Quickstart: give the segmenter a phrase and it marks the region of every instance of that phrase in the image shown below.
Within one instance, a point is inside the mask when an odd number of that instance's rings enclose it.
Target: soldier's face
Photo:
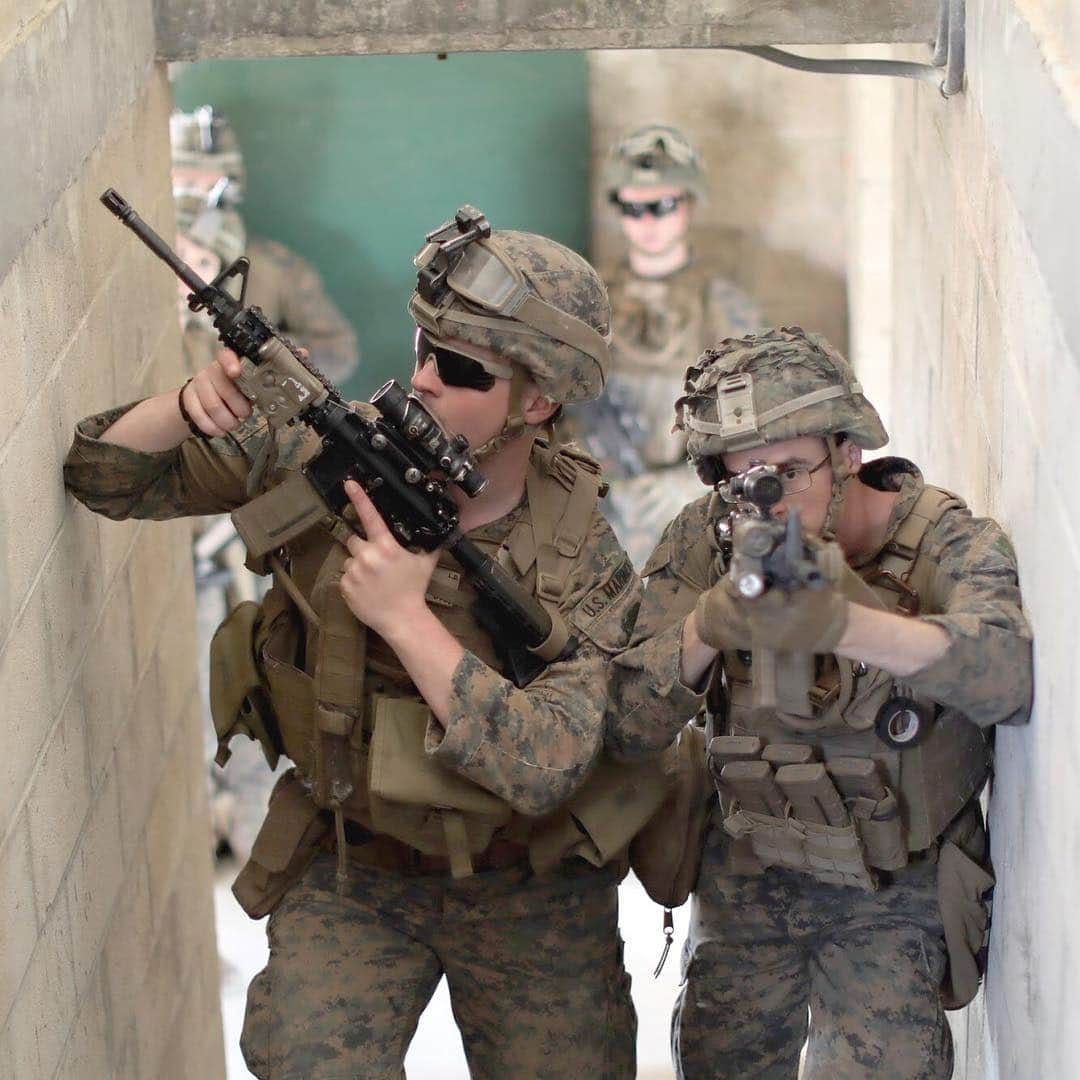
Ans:
[[[828,457],[828,446],[823,438],[806,436],[765,446],[723,455],[722,459],[729,472],[734,474],[743,472],[753,464],[799,467],[812,470]],[[809,488],[787,495],[773,508],[772,515],[783,521],[793,508],[799,512],[802,531],[808,535],[818,536],[823,529],[832,492],[833,472],[828,462],[811,473]]]
[[[655,255],[664,254],[684,240],[689,227],[691,200],[684,189],[674,185],[649,185],[645,186],[624,186],[616,192],[621,206],[614,206],[620,217],[621,227],[628,242],[632,247],[646,254]],[[668,212],[664,212],[671,204],[671,200],[676,200],[674,207]]]
[[[446,385],[440,377],[433,361],[428,361],[415,369],[411,382],[413,390],[449,432],[464,435],[475,449],[501,432],[508,414],[511,383],[509,379],[497,378],[488,390]],[[470,351],[490,354],[489,358],[496,364],[506,363],[492,352],[469,345]],[[444,338],[441,342],[449,348],[453,348],[454,338]]]

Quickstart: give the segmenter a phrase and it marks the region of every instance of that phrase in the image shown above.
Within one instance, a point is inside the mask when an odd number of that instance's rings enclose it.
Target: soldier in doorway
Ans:
[[[334,382],[342,382],[358,368],[356,334],[326,292],[317,272],[308,262],[279,243],[249,236],[240,212],[244,196],[244,164],[235,133],[225,118],[206,105],[187,113],[175,112],[170,119],[173,192],[177,216],[177,252],[207,282],[244,254],[250,259],[248,301],[259,306],[277,326],[310,349],[312,363]],[[273,783],[254,747],[240,747],[227,774],[211,767],[210,775],[213,846],[217,857],[247,856]],[[199,576],[198,582],[225,579],[225,598],[230,605],[256,595],[259,583],[243,568],[238,539],[227,527],[227,517],[200,521],[196,550],[214,544],[213,556],[195,562],[212,568],[211,576]],[[187,303],[188,288],[177,280],[185,373],[192,377],[214,360],[222,348],[207,312],[192,312]],[[220,617],[218,589],[199,587],[197,606],[201,639],[208,643],[210,630]]]
[[[421,278],[408,306],[416,324],[413,392],[446,428],[468,437],[489,485],[473,500],[454,489],[463,531],[536,596],[553,620],[552,646],[528,676],[509,678],[499,642],[476,619],[470,580],[447,552],[416,553],[401,546],[358,486],[346,487],[361,528],[352,534],[331,518],[290,541],[274,560],[274,584],[257,612],[240,608],[215,637],[215,657],[235,673],[214,716],[223,746],[240,730],[269,739],[274,730],[294,767],[278,781],[265,822],[233,891],[253,918],[269,913],[269,965],[251,984],[242,1043],[247,1064],[258,1077],[398,1077],[419,1016],[445,973],[472,1074],[478,1077],[634,1076],[635,1022],[617,927],[617,891],[629,838],[663,798],[664,780],[601,760],[607,667],[629,638],[641,585],[596,504],[601,482],[595,461],[556,442],[551,424],[560,406],[598,396],[607,370],[610,310],[602,282],[589,264],[557,243],[529,233],[500,230],[445,253],[454,268],[441,282]],[[261,487],[286,482],[313,452],[313,436],[291,428],[275,436],[233,384],[240,367],[232,355],[213,361],[182,388],[81,421],[64,470],[68,488],[91,509],[111,517],[165,518],[230,510],[244,504],[254,461],[268,461]],[[332,793],[344,779],[352,794],[335,803]]]
[[[804,1077],[947,1078],[952,1072],[952,1044],[944,1010],[965,1005],[977,991],[987,939],[992,873],[978,798],[990,772],[992,725],[1026,721],[1032,693],[1031,636],[1022,611],[1013,546],[995,522],[973,516],[959,497],[927,483],[911,461],[890,456],[863,463],[862,454],[885,445],[887,433],[846,361],[821,338],[794,327],[723,341],[690,369],[676,412],[698,472],[713,491],[691,503],[674,519],[644,570],[647,587],[630,648],[617,658],[608,747],[625,760],[657,752],[704,706],[712,771],[720,796],[706,839],[684,959],[685,981],[673,1021],[673,1049],[681,1076],[796,1078],[805,1042]],[[769,563],[771,582],[756,572],[748,539],[778,519],[798,558]],[[772,484],[772,517],[732,517],[733,503],[765,494]],[[802,586],[781,580],[793,566],[806,576]]]
[[[746,333],[762,326],[760,311],[745,293],[719,272],[709,253],[692,244],[692,216],[708,191],[700,154],[679,130],[653,123],[626,134],[610,148],[600,182],[616,214],[627,245],[626,257],[604,274],[613,310],[613,367],[604,398],[575,415],[575,437],[603,462],[612,487],[609,499],[611,523],[639,568],[654,546],[663,527],[695,491],[697,481],[685,460],[686,435],[671,432],[670,404],[681,390],[683,374],[705,348],[727,337]]]
[[[280,243],[247,235],[239,212],[243,202],[244,166],[235,134],[225,118],[206,105],[190,113],[176,112],[170,118],[173,190],[178,220],[178,250],[192,266],[199,259],[217,260],[218,269],[245,253],[251,261],[248,301],[262,308],[270,320],[309,349],[311,362],[333,382],[343,383],[358,366],[356,334],[327,294],[317,272],[308,262]],[[184,347],[209,361],[216,347],[216,334],[196,317],[186,319],[188,328],[201,327],[202,334],[189,333]]]

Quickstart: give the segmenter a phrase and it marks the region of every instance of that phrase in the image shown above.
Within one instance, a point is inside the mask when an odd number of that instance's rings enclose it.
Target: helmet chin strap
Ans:
[[[825,436],[828,449],[833,480],[831,497],[828,505],[821,535],[824,540],[835,540],[841,517],[844,500],[850,483],[855,478],[849,469],[847,457],[842,451],[842,443],[833,433]]]
[[[521,437],[528,427],[524,419],[522,408],[523,391],[527,380],[527,373],[520,364],[513,364],[507,417],[500,431],[480,446],[472,450],[473,457],[478,460],[488,457],[499,452],[509,443]]]

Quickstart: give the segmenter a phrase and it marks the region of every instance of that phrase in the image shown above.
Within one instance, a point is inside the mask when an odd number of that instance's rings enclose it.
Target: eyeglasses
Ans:
[[[830,458],[828,454],[819,463],[813,466],[805,466],[792,463],[778,465],[778,474],[784,494],[793,494],[808,490],[813,485],[812,475],[829,463]]]
[[[667,196],[651,201],[623,201],[616,193],[612,193],[610,200],[617,207],[623,216],[636,219],[640,219],[647,213],[658,219],[672,214],[687,199],[686,195]]]
[[[433,362],[440,379],[447,386],[470,389],[486,392],[494,386],[497,378],[510,378],[510,369],[488,370],[494,367],[464,354],[433,342],[424,330],[418,327],[416,333],[414,344],[417,371],[421,370],[429,361]]]

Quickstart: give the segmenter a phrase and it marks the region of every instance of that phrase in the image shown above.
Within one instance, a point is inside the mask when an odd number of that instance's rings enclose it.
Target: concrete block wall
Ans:
[[[1080,1018],[1080,929],[1074,916],[1080,875],[1076,830],[1080,815],[1080,732],[1075,721],[1080,682],[1076,660],[1080,631],[1080,506],[1074,493],[1080,445],[1080,307],[1075,300],[1080,267],[1080,103],[1074,6],[1015,0],[987,0],[968,7],[968,81],[965,95],[944,101],[932,86],[892,83],[886,111],[868,119],[861,136],[869,140],[892,113],[893,160],[868,183],[861,197],[872,200],[890,173],[895,203],[890,235],[876,238],[891,253],[892,296],[868,288],[853,310],[854,323],[866,331],[855,362],[865,378],[887,385],[893,450],[920,461],[929,479],[963,493],[975,510],[999,518],[1011,532],[1019,557],[1026,608],[1035,630],[1036,700],[1031,726],[998,730],[995,775],[989,799],[992,850],[997,876],[989,974],[982,994],[970,1008],[952,1017],[958,1050],[957,1077],[1075,1077]],[[892,355],[883,357],[872,346],[882,304],[891,307]],[[882,216],[870,214],[866,228],[882,228]],[[862,236],[857,245],[874,245],[874,236]]]
[[[77,418],[179,383],[180,361],[172,276],[97,202],[101,190],[114,185],[166,236],[172,231],[166,124],[171,100],[163,65],[154,63],[150,3],[21,0],[0,13],[0,141],[6,147],[0,182],[0,581],[0,1076],[17,1080],[51,1077],[216,1077],[224,1073],[211,896],[209,833],[195,676],[189,526],[117,524],[90,515],[65,494],[59,468]]]
[[[847,249],[848,100],[844,78],[791,71],[744,54],[717,50],[622,50],[589,53],[593,165],[592,256],[602,263],[618,257],[623,249],[616,214],[598,183],[604,156],[618,135],[648,122],[667,122],[683,130],[703,152],[711,184],[711,197],[696,213],[696,245],[762,305],[767,321],[819,330],[842,349],[847,339],[845,268]],[[807,55],[836,55],[840,47],[800,49]]]

